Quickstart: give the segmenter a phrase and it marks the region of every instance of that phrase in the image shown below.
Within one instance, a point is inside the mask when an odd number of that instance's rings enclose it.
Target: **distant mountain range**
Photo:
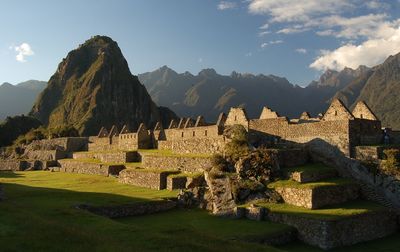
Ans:
[[[312,82],[304,88],[290,83],[286,79],[272,75],[264,75],[242,74],[235,72],[228,76],[220,75],[213,69],[206,69],[195,75],[188,72],[179,74],[166,66],[160,68],[152,72],[145,73],[138,76],[140,81],[144,84],[155,102],[160,105],[168,107],[181,116],[191,116],[204,115],[208,120],[215,121],[218,114],[223,111],[228,111],[229,107],[236,106],[245,107],[250,117],[254,118],[259,116],[262,106],[269,106],[282,115],[297,119],[303,111],[308,111],[314,116],[321,112],[325,112],[332,98],[337,97],[343,100],[346,105],[351,108],[360,100],[365,100],[382,121],[384,126],[400,129],[400,54],[388,58],[385,62],[372,68],[361,66],[356,69],[346,68],[340,71],[327,70],[318,80]]]
[[[23,114],[28,114],[32,107],[32,105],[39,93],[46,87],[47,83],[44,81],[31,80],[14,85],[8,83],[4,83],[0,85],[0,121],[4,120],[7,116],[11,116]]]
[[[109,51],[113,56],[102,62],[102,66],[88,76],[88,71],[98,60],[97,56],[87,64],[82,59],[74,61],[74,66],[69,66],[79,72],[81,77],[85,76],[85,80],[75,78],[73,85],[66,82],[60,85],[60,78],[65,78],[66,72],[61,75],[58,71],[50,80],[50,84],[33,109],[33,115],[40,109],[40,115],[47,114],[42,120],[50,116],[54,121],[71,122],[76,119],[88,116],[86,108],[93,105],[93,111],[107,111],[109,104],[117,104],[119,113],[128,113],[118,102],[125,97],[138,97],[152,108],[150,114],[158,118],[164,113],[169,114],[168,119],[173,114],[168,110],[160,109],[161,113],[159,116],[147,96],[139,81],[145,86],[153,101],[161,106],[170,108],[180,116],[185,117],[194,117],[198,115],[203,115],[210,121],[215,121],[219,112],[227,112],[230,107],[235,106],[245,107],[250,117],[254,118],[258,117],[263,106],[269,106],[280,114],[294,118],[298,118],[302,112],[307,111],[314,116],[325,111],[333,98],[339,98],[351,109],[357,101],[364,99],[382,121],[384,126],[400,129],[400,71],[400,54],[388,57],[384,63],[371,68],[364,66],[354,69],[346,68],[341,71],[328,70],[320,76],[319,80],[312,82],[305,87],[291,84],[287,79],[271,75],[256,75],[233,72],[228,76],[218,74],[214,69],[205,69],[195,75],[188,72],[178,73],[166,66],[160,68],[154,71],[138,75],[138,80],[130,74],[126,64],[120,62],[122,55],[118,49]],[[46,82],[29,81],[15,86],[8,84],[0,85],[0,120],[8,115],[27,113],[36,96],[45,86]],[[98,80],[101,87],[100,82],[110,82],[103,78],[117,78],[116,73],[112,72],[111,76],[106,75],[104,67],[108,67],[107,71],[116,71],[117,66],[124,69],[117,76],[127,84],[118,87],[118,91],[114,88],[109,90],[114,96],[109,98],[109,103],[100,106],[99,100],[88,102],[89,97],[95,97],[92,89],[88,93],[86,89],[95,85],[91,79],[102,73]],[[64,96],[63,106],[56,106],[61,98],[49,91],[59,86],[64,86],[58,92],[76,94]],[[76,107],[76,103],[70,103],[69,99],[74,97],[85,102],[79,102],[83,107]],[[138,117],[148,121],[141,113],[139,105],[135,110]],[[72,110],[75,115],[71,118],[65,118],[67,109]],[[111,121],[116,121],[116,117],[110,113]],[[130,89],[130,85],[137,87],[136,91]],[[53,98],[52,105],[46,104]],[[85,98],[79,96],[83,91]]]

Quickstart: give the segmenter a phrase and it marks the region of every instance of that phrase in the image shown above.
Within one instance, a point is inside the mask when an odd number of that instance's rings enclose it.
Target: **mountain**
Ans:
[[[398,54],[387,58],[383,63],[374,67],[352,82],[346,87],[338,92],[336,96],[346,101],[349,106],[354,107],[357,101],[363,100],[368,104],[382,122],[384,126],[400,129],[400,52]]]
[[[204,115],[208,120],[215,121],[218,113],[225,112],[232,106],[241,106],[246,108],[250,117],[254,118],[259,116],[262,106],[266,105],[283,115],[293,118],[298,118],[303,111],[308,111],[313,116],[325,111],[333,98],[339,98],[351,109],[358,101],[363,100],[371,107],[385,126],[400,130],[400,77],[400,53],[394,56],[390,56],[384,63],[371,68],[361,65],[357,69],[345,68],[341,71],[328,70],[320,76],[319,80],[312,82],[304,88],[290,83],[284,78],[271,75],[262,75],[242,74],[235,72],[228,76],[220,75],[213,69],[204,69],[195,76],[187,72],[180,74],[165,66],[157,70],[139,75],[139,79],[148,89],[150,94],[157,103],[171,108],[181,116],[191,116]]]
[[[119,47],[111,38],[104,36],[94,36],[76,49],[68,53],[65,59],[60,63],[56,72],[50,79],[46,88],[40,95],[32,108],[31,115],[37,118],[46,125],[53,127],[61,125],[73,125],[84,135],[92,135],[97,134],[99,129],[103,126],[110,128],[114,124],[121,128],[125,123],[132,129],[136,128],[142,121],[150,127],[159,121],[166,125],[172,118],[176,118],[175,114],[167,108],[160,108],[153,102],[145,87],[139,81],[137,77],[132,75]]]
[[[151,96],[158,104],[169,107],[182,116],[192,116],[203,115],[209,120],[215,120],[219,112],[225,112],[232,106],[240,106],[245,107],[250,117],[258,117],[263,106],[267,105],[281,114],[291,117],[298,117],[303,111],[308,111],[314,115],[326,109],[333,96],[350,82],[357,78],[369,68],[363,67],[355,70],[347,68],[340,72],[330,70],[323,74],[319,80],[313,82],[305,88],[290,83],[287,79],[271,75],[263,75],[243,74],[235,72],[228,76],[220,75],[213,69],[204,69],[196,75],[188,73],[179,74],[166,66],[151,72],[138,75],[140,80],[147,88]]]
[[[46,87],[47,83],[43,81],[29,80],[30,81],[23,82],[16,85],[13,85],[9,83],[3,83],[0,87],[0,121],[3,121],[7,116],[11,116],[30,113],[29,112],[32,107],[32,105],[40,92]]]

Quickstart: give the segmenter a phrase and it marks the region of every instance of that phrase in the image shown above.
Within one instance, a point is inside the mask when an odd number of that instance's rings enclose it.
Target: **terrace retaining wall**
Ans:
[[[185,172],[202,172],[212,167],[211,157],[197,157],[175,156],[168,156],[145,154],[147,155],[142,155],[142,167],[147,168],[165,170],[179,170]]]
[[[396,232],[398,227],[396,220],[396,214],[387,210],[367,213],[334,220],[326,220],[314,218],[304,217],[297,215],[281,213],[267,212],[267,218],[272,221],[289,225],[295,227],[298,231],[297,238],[308,244],[316,246],[326,250],[338,247],[351,245],[362,242],[381,238]]]

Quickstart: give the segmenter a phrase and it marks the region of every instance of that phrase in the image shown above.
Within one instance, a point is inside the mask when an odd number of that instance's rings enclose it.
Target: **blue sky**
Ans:
[[[189,71],[195,74],[204,68],[214,68],[218,73],[229,74],[233,71],[254,73],[272,74],[285,77],[294,84],[305,85],[317,77],[327,68],[340,70],[345,66],[356,67],[361,64],[372,66],[382,62],[387,56],[400,52],[400,0],[384,1],[366,0],[255,0],[220,1],[204,0],[121,0],[17,1],[0,0],[1,11],[0,34],[0,83],[5,82],[16,83],[30,79],[48,80],[55,71],[59,62],[73,49],[94,35],[107,35],[118,42],[133,74],[152,71],[164,65],[168,66],[179,72]]]

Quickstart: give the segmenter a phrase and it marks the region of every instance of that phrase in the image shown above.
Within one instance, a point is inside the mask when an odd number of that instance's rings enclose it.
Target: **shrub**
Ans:
[[[246,156],[250,152],[250,148],[248,143],[247,132],[245,128],[241,125],[232,125],[234,126],[227,127],[224,131],[224,136],[232,140],[230,142],[226,144],[225,149],[225,154],[229,161],[233,163],[237,162],[241,157]]]
[[[398,149],[386,149],[388,150],[384,150],[384,155],[385,153],[386,160],[384,164],[384,169],[390,173],[392,174],[396,174],[400,173],[400,150]]]
[[[276,155],[266,149],[257,149],[246,156],[241,158],[235,165],[236,171],[239,175],[241,179],[247,179],[263,183],[267,183],[273,180],[277,177],[279,177],[279,167]]]
[[[79,135],[79,133],[77,129],[71,125],[68,125],[64,126],[58,126],[54,128],[50,128],[48,133],[50,138],[69,137],[78,137]]]

